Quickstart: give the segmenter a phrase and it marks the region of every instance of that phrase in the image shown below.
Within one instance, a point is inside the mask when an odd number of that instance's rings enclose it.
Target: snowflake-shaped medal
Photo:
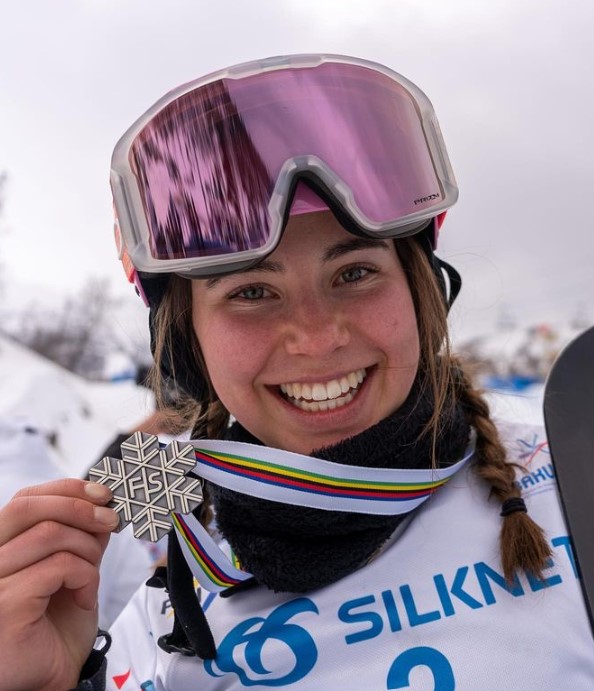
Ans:
[[[190,443],[182,447],[177,441],[172,441],[167,447],[162,449],[156,436],[137,432],[121,444],[122,459],[105,457],[89,470],[90,480],[109,486],[114,496],[108,505],[118,513],[120,521],[118,532],[132,522],[135,537],[156,542],[170,530],[172,523],[171,512],[187,514],[203,502],[201,480],[185,476],[195,465],[194,447]]]

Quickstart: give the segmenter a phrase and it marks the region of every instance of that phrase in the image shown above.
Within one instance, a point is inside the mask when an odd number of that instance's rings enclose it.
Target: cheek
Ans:
[[[398,335],[398,340],[403,351],[416,360],[418,360],[420,355],[420,342],[418,329],[418,325],[413,305],[411,300],[409,310],[402,314],[396,320],[395,328]]]
[[[405,401],[410,392],[418,372],[420,357],[420,342],[415,312],[412,299],[405,299],[399,303],[401,307],[396,313],[392,313],[385,323],[391,325],[383,334],[388,364],[388,368],[385,374],[388,395],[384,402],[385,406],[387,400],[387,409],[382,410],[383,415],[391,413]]]
[[[420,344],[416,317],[413,303],[408,290],[398,292],[389,296],[384,300],[376,304],[376,310],[369,312],[367,316],[367,333],[376,333],[378,341],[392,357],[398,360],[401,365],[417,364],[420,354]]]
[[[209,315],[207,311],[200,314],[194,309],[193,318],[194,328],[213,387],[224,404],[226,400],[235,398],[246,391],[241,387],[252,381],[258,370],[260,357],[257,345],[260,339],[248,330],[239,328],[236,322],[217,315]]]

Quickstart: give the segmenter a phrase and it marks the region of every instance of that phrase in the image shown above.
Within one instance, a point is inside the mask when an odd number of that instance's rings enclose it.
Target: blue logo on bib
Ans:
[[[244,686],[265,686],[278,687],[294,683],[306,676],[313,669],[318,657],[318,652],[312,637],[304,628],[293,623],[288,623],[292,617],[305,612],[319,613],[315,604],[307,598],[299,598],[282,605],[271,612],[267,618],[256,617],[245,620],[233,628],[225,637],[218,648],[216,659],[205,661],[204,666],[208,674],[214,677],[222,676],[227,673],[236,673]]]

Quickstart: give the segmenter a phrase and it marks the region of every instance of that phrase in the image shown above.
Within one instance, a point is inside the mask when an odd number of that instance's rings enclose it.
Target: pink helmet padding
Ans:
[[[328,210],[328,207],[322,199],[312,190],[308,186],[302,182],[298,182],[294,196],[290,212],[290,216],[294,216],[309,213]]]

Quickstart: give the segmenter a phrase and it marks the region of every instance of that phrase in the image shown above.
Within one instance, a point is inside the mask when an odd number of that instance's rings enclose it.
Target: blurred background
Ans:
[[[0,413],[32,415],[54,441],[55,451],[66,468],[77,473],[117,429],[127,429],[153,409],[150,394],[135,383],[136,372],[149,361],[146,310],[125,279],[114,250],[109,182],[110,155],[119,136],[161,95],[179,84],[234,63],[284,53],[321,52],[349,54],[383,63],[417,83],[434,103],[460,188],[460,201],[449,213],[440,238],[440,255],[459,269],[465,284],[451,317],[454,346],[472,361],[502,415],[517,415],[518,406],[539,421],[543,381],[557,352],[574,335],[594,322],[594,289],[592,221],[594,89],[594,5],[588,0],[494,0],[486,4],[468,0],[167,0],[29,0],[25,3],[2,3],[0,13]]]

